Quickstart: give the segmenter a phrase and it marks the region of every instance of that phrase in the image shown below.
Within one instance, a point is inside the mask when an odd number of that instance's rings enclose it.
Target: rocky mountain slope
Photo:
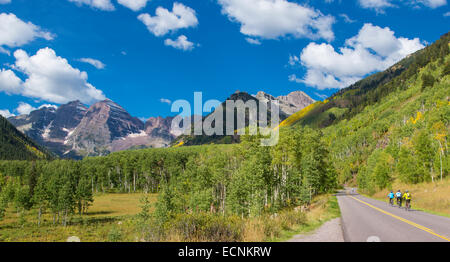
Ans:
[[[176,137],[170,133],[170,123],[172,118],[158,118],[156,122],[153,117],[145,124],[140,120],[132,116],[118,104],[110,100],[106,100],[93,104],[89,109],[78,101],[76,101],[57,107],[45,107],[34,111],[27,115],[16,116],[7,119],[21,131],[59,156],[70,158],[80,158],[84,156],[90,156],[105,155],[112,152],[138,147],[165,147]]]
[[[9,121],[21,131],[30,137],[39,144],[46,147],[51,151],[59,155],[61,155],[69,149],[64,143],[66,139],[74,130],[76,128],[87,111],[87,107],[82,104],[78,101],[74,101],[56,108],[54,107],[43,107],[34,111],[27,115],[22,115],[8,118]]]
[[[284,115],[289,116],[299,111],[309,105],[315,102],[314,100],[302,91],[295,91],[285,96],[273,97],[273,96],[262,91],[259,91],[255,97],[261,101],[278,101],[280,110]]]
[[[140,133],[143,129],[144,125],[139,119],[134,118],[119,105],[110,100],[105,100],[92,105],[81,120],[79,124],[65,142],[66,145],[70,145],[72,150],[79,152],[83,155],[105,155],[112,151],[111,146],[112,141],[119,139],[126,138],[130,135]]]

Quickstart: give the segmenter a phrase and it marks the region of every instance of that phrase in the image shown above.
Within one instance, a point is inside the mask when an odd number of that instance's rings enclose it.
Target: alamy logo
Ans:
[[[194,112],[188,100],[177,100],[173,102],[171,110],[179,114],[173,119],[171,127],[171,132],[175,134],[215,136],[213,135],[221,136],[225,135],[229,136],[238,135],[261,135],[261,146],[273,146],[277,144],[279,139],[280,110],[279,109],[278,101],[272,101],[264,102],[256,99],[244,101],[239,99],[233,100],[227,100],[223,103],[217,100],[208,100],[203,104],[203,97],[201,92],[194,92]],[[210,113],[204,118],[204,113]]]

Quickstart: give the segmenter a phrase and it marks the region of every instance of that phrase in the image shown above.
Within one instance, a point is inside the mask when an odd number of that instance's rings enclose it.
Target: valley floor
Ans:
[[[32,210],[23,215],[18,214],[12,207],[8,209],[5,217],[0,223],[0,241],[9,242],[65,242],[71,237],[77,237],[82,242],[132,242],[141,241],[136,230],[138,226],[136,216],[141,210],[143,194],[99,194],[94,197],[95,201],[84,216],[74,215],[66,227],[59,224],[53,225],[53,215],[43,214],[41,226],[37,226],[37,210]],[[285,241],[300,233],[306,234],[317,229],[325,223],[340,216],[336,197],[329,195],[322,195],[315,198],[308,211],[303,212],[299,210],[282,212],[276,216],[269,217],[272,223],[267,221],[267,217],[245,219],[243,222],[244,230],[242,234],[242,240],[246,242],[254,242],[267,241],[274,242]],[[151,194],[149,198],[151,205],[156,202],[157,194]],[[296,222],[288,222],[293,216],[304,217]],[[164,241],[181,241],[175,237]],[[266,235],[268,229],[271,236]]]
[[[4,219],[0,223],[0,241],[11,242],[65,242],[69,237],[76,236],[83,242],[103,242],[108,241],[131,242],[142,241],[138,236],[136,229],[138,226],[136,217],[141,211],[141,200],[145,195],[141,193],[134,194],[95,194],[93,205],[89,208],[88,213],[82,216],[76,215],[72,217],[68,226],[53,225],[53,217],[49,214],[43,215],[42,224],[37,227],[37,210],[32,210],[23,215],[16,212],[14,208],[9,208]],[[341,211],[336,197],[331,195],[322,195],[314,198],[309,210],[304,212],[298,210],[295,212],[291,211],[281,212],[276,216],[246,219],[241,222],[244,228],[241,241],[250,242],[269,241],[274,242],[284,241],[295,242],[343,242]],[[395,192],[398,188],[402,190],[408,189],[412,193],[413,199],[412,205],[415,210],[420,210],[444,216],[450,217],[450,177],[440,181],[436,181],[436,183],[406,184],[394,182],[392,186]],[[386,202],[387,190],[381,190],[370,197]],[[150,194],[149,199],[151,204],[156,203],[157,194]],[[293,216],[299,216],[304,218],[287,223]],[[182,241],[176,237],[164,241]],[[270,234],[266,234],[268,229]]]
[[[82,242],[112,241],[138,241],[133,236],[134,225],[132,219],[136,214],[140,212],[140,200],[144,194],[101,194],[94,197],[95,201],[89,209],[87,214],[83,216],[74,215],[68,226],[64,227],[60,225],[53,225],[53,217],[47,214],[43,216],[42,225],[37,227],[37,210],[33,210],[29,212],[24,216],[20,216],[11,208],[6,212],[6,216],[0,223],[0,241],[11,242],[65,242],[69,237],[74,236],[80,238]],[[157,195],[150,195],[150,202],[156,202]]]

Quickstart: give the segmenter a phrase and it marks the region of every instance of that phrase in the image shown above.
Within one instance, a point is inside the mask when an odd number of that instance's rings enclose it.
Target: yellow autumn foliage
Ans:
[[[186,142],[182,141],[181,142],[174,146],[172,147],[175,148],[180,147],[184,145],[185,143]]]
[[[325,104],[329,102],[329,100],[328,99],[323,101],[319,101],[308,106],[294,114],[289,117],[283,121],[276,127],[273,129],[275,130],[279,129],[281,127],[286,127],[291,125],[298,121],[307,115],[308,112],[321,105]]]
[[[419,120],[423,119],[423,115],[422,112],[418,111],[415,118],[413,117],[411,117],[408,121],[408,123],[416,124]]]

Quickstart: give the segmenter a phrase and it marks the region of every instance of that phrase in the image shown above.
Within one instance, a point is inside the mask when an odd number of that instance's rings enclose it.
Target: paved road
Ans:
[[[342,192],[337,195],[338,201],[341,211],[342,217],[341,217],[345,241],[354,242],[378,241],[385,242],[429,242],[450,241],[450,218],[443,217],[430,214],[415,210],[407,211],[400,209],[396,206],[392,207],[386,202],[370,199],[357,194],[349,194]],[[414,208],[414,201],[412,205]]]

